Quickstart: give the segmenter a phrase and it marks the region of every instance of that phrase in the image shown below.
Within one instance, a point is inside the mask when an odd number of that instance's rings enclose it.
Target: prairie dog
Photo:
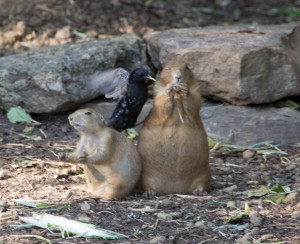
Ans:
[[[80,138],[75,151],[68,156],[68,160],[75,163],[81,163],[85,172],[87,184],[91,193],[97,197],[109,200],[116,200],[124,197],[132,191],[140,177],[141,167],[140,159],[135,145],[124,135],[106,126],[104,117],[93,109],[79,109],[68,116],[70,124],[80,133]]]
[[[155,85],[154,90],[154,100],[153,108],[145,121],[140,133],[138,148],[142,160],[143,168],[141,178],[141,185],[145,192],[168,194],[175,193],[200,195],[210,190],[211,174],[209,164],[209,150],[207,136],[199,114],[201,103],[200,85],[195,79],[193,74],[183,60],[176,59],[167,63],[163,69],[160,78]]]

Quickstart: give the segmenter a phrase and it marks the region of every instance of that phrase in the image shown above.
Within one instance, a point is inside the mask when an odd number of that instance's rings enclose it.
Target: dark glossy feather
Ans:
[[[113,128],[119,131],[125,130],[125,129],[134,127],[137,119],[144,105],[148,98],[148,85],[150,84],[149,80],[155,81],[155,79],[150,76],[148,71],[142,68],[138,68],[133,71],[132,72],[129,77],[126,93],[118,103],[109,120],[108,126]]]

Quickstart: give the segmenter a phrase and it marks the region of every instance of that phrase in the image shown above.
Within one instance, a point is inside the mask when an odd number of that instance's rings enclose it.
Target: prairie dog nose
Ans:
[[[183,77],[181,72],[179,71],[175,71],[171,72],[174,74],[172,74],[173,78],[173,83],[182,83],[183,81]]]

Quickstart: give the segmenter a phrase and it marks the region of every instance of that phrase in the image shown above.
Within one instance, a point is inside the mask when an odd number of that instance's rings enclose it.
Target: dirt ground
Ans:
[[[300,145],[296,143],[288,146],[270,147],[273,151],[255,150],[256,154],[248,155],[241,150],[223,150],[219,148],[211,153],[210,161],[213,174],[212,190],[206,197],[173,195],[146,198],[142,193],[134,193],[120,201],[105,201],[93,198],[85,191],[86,185],[83,173],[59,161],[57,155],[61,152],[70,152],[74,147],[78,136],[68,123],[67,119],[68,113],[53,115],[32,115],[41,125],[32,126],[9,123],[3,110],[0,114],[0,243],[47,243],[37,237],[47,238],[53,243],[106,243],[102,240],[77,237],[62,238],[61,233],[33,227],[18,229],[12,226],[21,223],[17,216],[29,216],[36,214],[48,213],[77,220],[84,220],[103,228],[127,235],[128,239],[110,242],[122,243],[300,243],[300,204],[299,200],[300,180]],[[161,30],[176,27],[204,26],[215,24],[276,24],[300,20],[296,10],[300,5],[299,1],[243,1],[239,0],[193,1],[163,1],[153,0],[141,1],[135,0],[89,1],[22,0],[16,1],[0,0],[0,56],[6,55],[46,45],[55,45],[70,42],[86,40],[125,33],[135,33],[142,35],[151,30]],[[249,197],[246,192],[261,186],[270,187],[276,183],[290,188],[284,201],[276,204],[266,200],[269,195]],[[23,198],[35,202],[49,202],[53,207],[36,209],[17,204],[14,200]],[[245,203],[249,205],[251,212],[250,216],[225,225],[226,220],[244,211]]]

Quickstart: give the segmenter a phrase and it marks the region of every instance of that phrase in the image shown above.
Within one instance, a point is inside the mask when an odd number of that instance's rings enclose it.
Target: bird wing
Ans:
[[[106,98],[120,99],[126,92],[128,81],[129,76],[129,72],[122,68],[118,68],[116,69],[108,70],[103,72],[99,72],[95,73],[89,77],[88,76],[87,83],[87,87],[90,93],[94,94],[96,93],[100,95],[105,95]]]

